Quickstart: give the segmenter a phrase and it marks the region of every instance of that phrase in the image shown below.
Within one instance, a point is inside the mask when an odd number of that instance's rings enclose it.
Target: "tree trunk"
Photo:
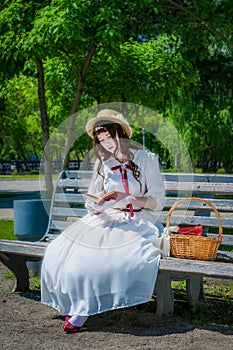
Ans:
[[[71,112],[71,115],[69,119],[68,129],[67,133],[67,137],[65,153],[63,164],[63,169],[67,169],[68,167],[71,148],[71,146],[73,142],[73,137],[76,118],[76,113],[78,109],[82,94],[84,83],[85,78],[91,61],[93,57],[96,50],[96,43],[93,42],[92,46],[88,54],[81,71],[79,71],[78,76],[78,85],[76,93],[75,98]]]
[[[205,144],[204,155],[203,153],[202,164],[202,169],[203,173],[207,172],[209,170],[208,166],[209,158],[209,154],[210,146],[207,144]]]
[[[91,163],[90,151],[92,147],[92,140],[90,136],[88,139],[88,143],[87,147],[86,154],[84,157],[82,164],[82,169],[85,170],[92,170]]]
[[[50,155],[49,134],[49,120],[47,112],[46,98],[45,96],[44,75],[43,64],[41,59],[37,58],[36,61],[37,68],[38,74],[38,93],[40,109],[41,124],[42,130],[42,140],[44,152],[43,154],[44,172],[45,182],[46,186],[47,198],[51,198],[53,190],[52,173],[51,159]]]

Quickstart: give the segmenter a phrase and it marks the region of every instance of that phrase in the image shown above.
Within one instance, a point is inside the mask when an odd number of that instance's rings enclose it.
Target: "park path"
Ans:
[[[39,191],[44,189],[44,183],[40,183],[39,180],[1,180],[0,183],[0,192],[12,192],[19,193],[30,192]]]
[[[6,197],[0,198],[0,220],[4,219],[13,220],[14,216],[14,200],[18,200],[35,199],[40,198],[40,191],[44,191],[44,183],[39,182],[39,180],[0,180],[0,194],[7,192],[11,194],[15,194],[15,196]]]

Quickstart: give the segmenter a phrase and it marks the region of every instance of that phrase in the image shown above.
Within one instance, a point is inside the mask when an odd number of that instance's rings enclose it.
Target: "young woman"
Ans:
[[[101,204],[97,204],[90,200],[85,201],[89,214],[73,224],[50,243],[46,251],[42,266],[41,290],[43,303],[53,307],[66,317],[63,328],[67,333],[77,332],[82,327],[88,316],[119,308],[129,307],[149,301],[152,295],[158,270],[159,261],[161,254],[161,233],[158,228],[161,224],[155,220],[154,211],[160,211],[163,206],[165,195],[163,183],[157,159],[153,153],[138,149],[131,144],[130,140],[132,133],[131,127],[125,118],[117,111],[107,109],[99,112],[97,116],[89,120],[86,125],[87,132],[94,140],[94,149],[96,160],[92,179],[88,193],[99,197],[108,192],[114,190],[118,191],[118,199],[112,199]]]

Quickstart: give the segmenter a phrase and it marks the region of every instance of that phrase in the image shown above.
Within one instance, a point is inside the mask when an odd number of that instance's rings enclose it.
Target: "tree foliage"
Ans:
[[[41,156],[41,142],[42,144],[40,128],[39,107],[38,103],[36,82],[34,78],[29,78],[21,74],[19,77],[16,76],[10,80],[8,82],[1,92],[4,97],[4,100],[2,99],[0,124],[1,123],[0,131],[1,149],[0,158],[9,157],[13,159],[29,159],[33,152],[37,156]]]
[[[194,166],[201,167],[204,171],[211,170],[215,171],[222,166],[229,170],[233,169],[232,148],[232,81],[232,57],[233,43],[232,32],[233,10],[231,0],[195,0],[191,1],[179,0],[139,0],[133,1],[112,0],[111,5],[105,0],[46,0],[40,1],[6,0],[1,3],[0,23],[1,43],[0,54],[1,108],[2,141],[1,157],[7,156],[7,148],[12,157],[27,157],[33,148],[39,154],[43,151],[42,140],[45,144],[50,132],[69,116],[88,106],[111,101],[122,101],[139,104],[152,108],[163,115],[174,124],[183,137],[191,155]],[[169,160],[167,152],[153,142],[151,137],[148,133],[147,142]],[[72,145],[72,135],[74,122],[71,118],[67,148],[76,150],[76,145]],[[40,83],[39,90],[45,92],[40,97],[40,105],[36,94],[36,77]],[[44,75],[44,80],[40,80],[39,67]],[[28,144],[28,136],[33,138],[34,144]],[[23,89],[16,89],[17,84],[23,84]],[[39,130],[41,122],[43,139]],[[17,119],[14,115],[13,110],[17,110]],[[37,136],[31,136],[34,129]],[[38,121],[39,109],[41,117]]]

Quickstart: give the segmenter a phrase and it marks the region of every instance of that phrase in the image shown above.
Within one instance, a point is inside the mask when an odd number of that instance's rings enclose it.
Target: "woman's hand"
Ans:
[[[150,196],[146,197],[133,197],[132,202],[131,200],[132,205],[133,205],[144,208],[151,209],[155,209],[157,205],[156,200],[154,197]]]
[[[133,206],[142,207],[140,208],[154,209],[156,206],[156,201],[152,196],[144,197],[136,197],[129,195],[118,201],[116,201],[116,207],[117,205],[121,207],[124,206],[126,206],[131,203]]]
[[[118,200],[120,199],[116,200],[115,208],[116,207],[125,207],[132,202],[133,198],[134,199],[136,198],[130,195],[126,195],[128,196],[124,196],[122,199]]]
[[[94,215],[98,215],[99,214],[105,210],[111,207],[116,208],[121,207],[125,207],[129,204],[132,203],[133,206],[135,206],[143,208],[152,209],[156,208],[157,203],[153,196],[143,197],[136,197],[129,195],[120,192],[120,194],[116,200],[114,199],[109,200],[102,203],[103,204],[92,203],[90,207],[90,204],[88,210],[91,211]]]

